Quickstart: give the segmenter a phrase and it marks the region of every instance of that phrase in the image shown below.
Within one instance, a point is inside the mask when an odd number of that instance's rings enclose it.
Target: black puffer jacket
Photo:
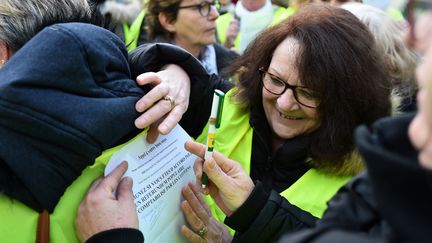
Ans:
[[[410,142],[407,133],[409,124],[412,119],[412,115],[403,117],[382,119],[375,124],[371,133],[366,127],[357,128],[356,135],[358,147],[367,165],[368,172],[354,179],[339,191],[337,195],[330,201],[328,209],[315,229],[302,232],[284,237],[281,242],[397,242],[432,242],[432,221],[432,172],[420,166],[417,157],[417,153]]]

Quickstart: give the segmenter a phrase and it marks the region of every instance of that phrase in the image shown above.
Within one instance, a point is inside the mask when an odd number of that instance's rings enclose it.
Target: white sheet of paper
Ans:
[[[193,164],[197,156],[195,156],[184,149],[184,143],[190,139],[189,135],[178,125],[167,135],[160,135],[154,144],[150,144],[146,142],[146,132],[141,134],[131,142],[122,148],[112,156],[105,169],[105,175],[107,175],[123,161],[128,161],[128,169],[124,176],[130,176],[133,180],[133,190],[139,222],[139,228],[143,232],[146,242],[187,242],[180,232],[181,225],[185,224],[185,220],[180,208],[180,204],[182,200],[181,191],[182,187],[190,181],[195,181],[193,169]]]

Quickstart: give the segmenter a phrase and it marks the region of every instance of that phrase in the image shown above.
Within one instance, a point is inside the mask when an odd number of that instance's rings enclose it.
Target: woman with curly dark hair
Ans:
[[[383,67],[383,61],[376,48],[374,40],[367,28],[353,15],[345,10],[325,5],[310,5],[304,7],[295,15],[262,33],[248,48],[245,53],[229,67],[235,81],[235,87],[226,93],[221,124],[214,147],[225,156],[240,163],[254,181],[259,181],[256,186],[259,192],[276,192],[286,198],[290,204],[289,212],[292,216],[280,224],[295,229],[312,226],[326,208],[326,202],[354,175],[362,171],[363,166],[355,150],[353,135],[354,128],[361,124],[372,124],[376,119],[390,114],[390,84],[387,71]],[[200,237],[210,239],[223,237],[229,239],[228,235],[214,218],[222,222],[224,216],[212,200],[208,200],[213,215],[195,213],[203,208],[194,208],[189,200],[182,205],[190,225],[181,231],[191,241]],[[192,94],[196,94],[188,107],[192,110],[195,102],[199,104],[199,111],[195,120],[198,127],[203,119],[208,117],[213,89],[224,83],[219,81],[206,86],[208,90],[199,94],[193,90],[199,84],[192,84]],[[233,212],[225,211],[229,217],[224,221],[238,231],[235,238],[245,242],[262,242],[257,239],[242,238],[244,218],[235,222],[231,220]],[[254,203],[272,199],[262,195],[256,195]],[[204,142],[207,134],[205,129],[197,141]],[[212,182],[204,193],[212,193]],[[278,235],[267,236],[263,231],[262,236],[276,239]],[[198,179],[202,175],[198,165]],[[187,187],[183,193],[191,192]]]

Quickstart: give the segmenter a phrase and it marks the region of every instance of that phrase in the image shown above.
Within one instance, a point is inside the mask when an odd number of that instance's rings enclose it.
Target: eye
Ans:
[[[317,95],[312,91],[307,89],[302,88],[298,88],[296,89],[297,95],[298,95],[303,97],[307,99],[317,99]]]
[[[269,74],[270,79],[273,85],[278,86],[285,86],[285,83],[283,81],[279,80],[280,79]]]

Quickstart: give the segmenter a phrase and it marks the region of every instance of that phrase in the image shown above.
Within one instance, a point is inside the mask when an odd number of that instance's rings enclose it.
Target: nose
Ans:
[[[219,17],[219,13],[216,7],[216,5],[212,5],[210,9],[210,12],[208,16],[210,20],[215,20]]]
[[[286,89],[284,93],[279,96],[277,100],[277,105],[282,109],[285,111],[289,111],[298,109],[300,108],[299,104],[296,100],[294,95],[293,90],[289,89]]]

